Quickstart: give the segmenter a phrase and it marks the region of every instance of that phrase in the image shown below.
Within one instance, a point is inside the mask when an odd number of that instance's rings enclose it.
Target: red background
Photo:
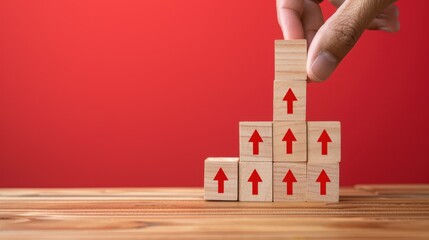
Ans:
[[[272,120],[273,42],[282,36],[276,20],[275,1],[226,0],[210,1],[193,0],[119,1],[65,1],[0,1],[0,187],[150,186],[203,186],[203,160],[209,156],[238,156],[238,122],[246,120]],[[330,80],[321,84],[310,84],[308,91],[308,120],[340,120],[342,124],[342,140],[341,184],[429,182],[428,147],[429,81],[426,74],[429,53],[427,19],[428,0],[399,1],[401,26],[400,33],[367,32]],[[335,10],[325,1],[323,5],[326,15]]]

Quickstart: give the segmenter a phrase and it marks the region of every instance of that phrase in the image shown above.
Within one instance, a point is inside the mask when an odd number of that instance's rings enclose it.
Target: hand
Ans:
[[[321,81],[325,80],[330,76],[341,61],[354,46],[365,29],[378,30],[383,30],[389,32],[394,32],[398,31],[400,26],[398,21],[399,9],[393,4],[396,0],[330,0],[330,2],[338,8],[335,14],[324,23],[322,13],[317,0],[277,0],[277,10],[278,20],[285,39],[307,39],[309,47],[308,51],[307,68],[308,77],[310,81]]]

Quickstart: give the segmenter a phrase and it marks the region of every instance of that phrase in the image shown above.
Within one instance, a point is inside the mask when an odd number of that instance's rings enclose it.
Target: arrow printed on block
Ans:
[[[321,143],[321,154],[324,155],[328,155],[328,142],[332,142],[332,141],[329,135],[326,130],[323,130],[323,131],[320,136],[318,140],[316,141]]]
[[[283,99],[283,101],[286,101],[287,105],[287,114],[293,114],[293,102],[298,100],[295,95],[291,88],[289,88]]]
[[[286,142],[286,154],[292,154],[293,152],[292,143],[297,140],[294,135],[290,128],[289,128],[283,138],[282,141]]]
[[[326,195],[326,184],[327,182],[331,182],[330,179],[326,173],[324,169],[323,168],[317,179],[317,180],[315,181],[320,183],[320,195]]]
[[[220,168],[215,176],[213,180],[218,181],[218,193],[224,193],[224,181],[228,181],[228,179],[222,168]]]
[[[262,182],[262,180],[258,173],[256,169],[254,169],[251,175],[247,181],[252,183],[252,195],[258,195],[258,183],[261,182]]]
[[[248,142],[252,142],[253,144],[253,155],[259,155],[259,143],[263,141],[257,130],[255,130],[250,138]]]
[[[291,170],[288,170],[288,171],[285,176],[282,182],[285,182],[286,184],[286,195],[293,195],[293,183],[297,181],[294,175]]]

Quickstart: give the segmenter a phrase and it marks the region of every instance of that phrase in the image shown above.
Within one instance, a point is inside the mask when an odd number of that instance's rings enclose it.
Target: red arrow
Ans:
[[[259,143],[263,141],[257,130],[255,130],[250,138],[248,142],[253,142],[253,155],[259,155]]]
[[[287,102],[287,114],[293,114],[293,102],[298,100],[290,87],[282,100]]]
[[[290,128],[289,128],[283,138],[283,139],[281,140],[286,142],[286,154],[291,154],[293,153],[292,146],[292,142],[297,140],[292,132]]]
[[[255,170],[257,169],[254,169],[250,177],[249,176],[248,182],[252,182],[252,195],[258,195],[258,183],[261,182],[262,182],[262,180],[259,175],[257,171]]]
[[[218,193],[224,193],[224,181],[228,181],[228,179],[222,168],[220,168],[217,173],[213,180],[218,181]]]
[[[326,131],[327,130],[323,130],[323,131],[320,136],[317,142],[321,142],[321,146],[322,146],[321,150],[321,154],[323,155],[327,155],[328,153],[328,142],[332,142],[331,138],[330,137]]]
[[[291,170],[288,170],[288,171],[284,178],[282,182],[286,182],[286,194],[289,195],[293,195],[293,183],[297,181]]]
[[[324,169],[322,169],[322,170],[316,181],[320,183],[320,195],[326,195],[326,184],[327,182],[331,182],[329,178]]]

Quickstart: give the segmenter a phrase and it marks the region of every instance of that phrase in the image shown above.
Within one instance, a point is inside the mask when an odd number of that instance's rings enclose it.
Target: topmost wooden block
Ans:
[[[307,41],[304,39],[300,39],[296,40],[275,40],[275,80],[307,80],[306,66],[307,56]]]

